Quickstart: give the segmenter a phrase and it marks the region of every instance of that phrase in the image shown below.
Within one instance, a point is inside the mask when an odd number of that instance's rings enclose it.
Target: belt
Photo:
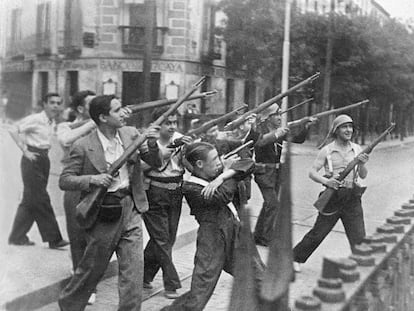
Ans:
[[[120,199],[121,199],[128,195],[131,195],[131,191],[129,187],[127,188],[118,189],[117,191],[113,192],[108,192],[107,191],[106,196],[114,196]]]
[[[157,181],[151,179],[150,181],[150,185],[160,188],[170,190],[175,190],[181,187],[182,185],[182,181],[178,182],[165,182],[167,183]]]
[[[267,168],[272,168],[279,169],[280,167],[280,163],[256,163],[263,166]]]
[[[27,145],[27,150],[29,150],[31,152],[35,152],[43,155],[47,155],[49,150],[50,149],[41,149],[33,146]]]
[[[354,184],[355,185],[353,181],[345,180],[343,180],[341,185],[340,188],[346,188],[350,189],[354,188]]]

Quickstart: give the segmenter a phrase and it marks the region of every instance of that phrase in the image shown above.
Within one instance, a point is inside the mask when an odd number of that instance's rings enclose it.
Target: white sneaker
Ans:
[[[96,299],[96,293],[92,293],[89,298],[88,301],[87,305],[88,304],[89,305],[93,305],[95,303]]]
[[[293,268],[295,273],[300,273],[301,271],[301,263],[297,262],[294,261],[293,264]]]

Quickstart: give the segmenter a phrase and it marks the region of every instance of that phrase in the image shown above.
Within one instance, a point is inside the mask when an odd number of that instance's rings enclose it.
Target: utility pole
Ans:
[[[143,101],[146,102],[151,100],[151,78],[152,56],[153,49],[154,31],[154,26],[156,19],[156,13],[155,15],[156,8],[156,4],[155,0],[145,0],[145,9],[146,15],[145,26],[144,30],[145,42],[143,62]]]
[[[285,7],[285,15],[284,30],[283,53],[282,75],[281,90],[282,93],[288,89],[289,79],[289,73],[290,51],[290,30],[291,8],[292,0],[286,0]],[[287,96],[282,99],[281,111],[287,110],[288,106],[288,98]],[[287,126],[287,113],[282,116],[282,126]]]
[[[326,54],[326,60],[323,86],[322,103],[322,107],[321,111],[325,111],[330,109],[330,91],[331,85],[332,63],[333,43],[334,29],[333,31],[335,4],[334,0],[330,0],[330,7],[328,27],[327,47]],[[328,131],[329,123],[329,118],[322,118],[321,123],[321,128],[320,133],[323,133],[321,140]]]

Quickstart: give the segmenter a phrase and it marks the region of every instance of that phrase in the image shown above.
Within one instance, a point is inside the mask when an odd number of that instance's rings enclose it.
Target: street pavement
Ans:
[[[19,165],[21,154],[8,135],[3,126],[0,130],[0,168],[3,173],[0,182],[1,210],[0,227],[0,307],[6,302],[19,300],[21,310],[30,310],[38,307],[42,310],[57,310],[57,304],[53,302],[62,285],[61,281],[71,275],[71,265],[68,250],[49,250],[46,244],[42,244],[37,228],[33,227],[28,236],[37,243],[34,247],[7,246],[7,236],[10,230],[16,208],[21,198],[22,188]],[[412,160],[414,153],[414,136],[402,142],[395,140],[383,142],[373,153],[368,165],[369,173],[366,182],[368,189],[364,195],[363,202],[367,230],[368,234],[374,232],[376,227],[384,223],[385,219],[389,216],[413,195],[414,178]],[[321,188],[310,180],[306,174],[317,152],[314,143],[307,142],[302,145],[292,145],[292,206],[293,240],[295,244],[311,227],[316,217],[316,210],[311,206]],[[323,256],[348,256],[350,252],[341,224],[337,224],[333,231],[302,268],[302,273],[296,275],[296,281],[291,284],[290,293],[291,301],[300,296],[311,293],[320,272]],[[178,293],[183,293],[189,289],[195,249],[195,234],[197,225],[185,204],[180,222],[177,244],[174,249],[174,258],[183,286]],[[60,161],[61,151],[56,142],[51,152],[52,166],[48,189],[62,233],[66,237],[65,223],[62,202],[62,194],[56,185],[61,168]],[[118,295],[114,270],[98,286],[97,303],[86,310],[116,310]],[[232,277],[223,272],[212,298],[205,310],[226,310],[231,292]],[[160,273],[154,281],[154,290],[144,292],[146,299],[143,304],[143,310],[157,310],[171,302],[162,296],[162,281]],[[251,212],[251,222],[254,227],[263,200],[257,187],[253,182],[253,194],[248,206]],[[267,249],[259,246],[259,252],[266,263]],[[149,240],[146,233],[143,240]]]

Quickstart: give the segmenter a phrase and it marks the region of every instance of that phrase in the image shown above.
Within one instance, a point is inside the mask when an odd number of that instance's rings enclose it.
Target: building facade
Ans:
[[[30,112],[47,92],[56,91],[68,102],[72,94],[79,90],[90,89],[100,94],[116,94],[126,104],[144,101],[143,75],[144,67],[150,58],[151,76],[150,99],[170,98],[179,96],[203,75],[208,76],[202,91],[217,89],[219,94],[209,99],[196,101],[201,111],[214,114],[224,113],[245,102],[253,105],[260,101],[261,87],[253,81],[246,81],[243,70],[231,71],[226,68],[226,48],[222,38],[214,34],[216,19],[215,1],[208,0],[17,0],[6,2],[4,10],[5,22],[1,84],[9,95],[9,115],[14,118],[19,118]],[[150,19],[152,23],[152,49],[146,48],[146,31]],[[148,59],[148,50],[152,53]]]

